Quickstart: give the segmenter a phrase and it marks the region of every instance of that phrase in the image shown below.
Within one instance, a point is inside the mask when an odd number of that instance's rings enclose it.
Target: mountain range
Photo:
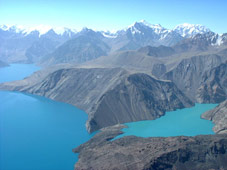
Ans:
[[[177,45],[183,41],[197,41],[203,39],[202,49],[204,45],[219,46],[226,42],[226,34],[220,35],[211,31],[207,28],[201,25],[195,24],[184,24],[176,26],[174,29],[167,29],[158,24],[150,24],[143,20],[131,25],[124,29],[114,32],[96,31],[86,28],[85,28],[78,32],[73,29],[65,28],[52,28],[48,26],[43,26],[31,28],[24,28],[20,26],[11,26],[11,27],[4,25],[0,26],[0,60],[9,63],[21,62],[26,63],[39,63],[42,65],[49,65],[61,63],[82,63],[102,56],[111,54],[115,52],[130,50],[137,50],[142,47],[149,46],[157,47],[161,45],[168,46],[168,47]],[[80,46],[87,46],[81,50]],[[199,34],[202,37],[198,37]]]

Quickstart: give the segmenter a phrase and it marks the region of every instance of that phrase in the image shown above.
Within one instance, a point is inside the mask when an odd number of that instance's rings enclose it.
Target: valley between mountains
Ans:
[[[86,28],[79,32],[74,32],[69,29],[59,35],[53,29],[42,35],[37,31],[27,32],[23,30],[18,31],[5,27],[0,30],[0,38],[3,42],[0,46],[0,66],[7,66],[7,63],[33,63],[40,65],[43,69],[22,80],[0,84],[0,90],[18,91],[43,96],[55,100],[71,104],[85,111],[88,115],[86,127],[89,132],[102,131],[86,143],[73,150],[80,153],[78,162],[75,166],[76,169],[115,169],[225,169],[227,156],[227,106],[226,102],[227,96],[227,34],[219,35],[200,25],[185,24],[177,26],[174,30],[165,29],[160,25],[153,25],[144,21],[140,21],[127,28],[114,33],[90,30]],[[195,103],[219,103],[216,108],[203,114],[202,118],[212,121],[215,125],[213,129],[215,135],[187,137],[152,138],[126,137],[111,141],[116,136],[122,133],[123,123],[145,120],[153,120],[165,115],[165,112],[188,107],[192,107]],[[20,46],[8,47],[12,42],[20,42]]]

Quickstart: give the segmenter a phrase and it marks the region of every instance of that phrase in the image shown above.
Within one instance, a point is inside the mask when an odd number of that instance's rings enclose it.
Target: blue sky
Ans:
[[[0,24],[15,24],[29,26],[34,26],[42,24],[46,25],[72,27],[78,29],[78,30],[86,26],[86,27],[98,30],[115,30],[124,28],[132,24],[136,21],[144,19],[150,23],[155,24],[160,24],[167,28],[172,28],[178,24],[185,23],[201,24],[206,26],[212,30],[219,33],[227,32],[227,0],[156,0],[0,0]]]

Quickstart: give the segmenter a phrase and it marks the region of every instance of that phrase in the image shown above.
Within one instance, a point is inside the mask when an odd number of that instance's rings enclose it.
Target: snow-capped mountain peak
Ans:
[[[134,35],[135,34],[144,34],[144,29],[149,29],[153,31],[155,33],[159,35],[161,34],[165,34],[171,31],[172,30],[169,30],[163,27],[159,24],[151,24],[145,20],[141,20],[136,22],[131,25],[130,25],[126,28],[122,30],[118,31],[118,33],[126,32],[127,30],[132,31],[130,32]]]
[[[151,28],[160,29],[165,29],[159,24],[151,24],[145,20],[141,20],[138,22],[135,23],[139,23]]]
[[[203,34],[211,31],[209,30],[211,29],[209,29],[202,25],[198,24],[191,24],[185,23],[183,24],[177,25],[173,30],[180,34],[182,36],[186,38],[192,37],[196,35],[197,34]]]

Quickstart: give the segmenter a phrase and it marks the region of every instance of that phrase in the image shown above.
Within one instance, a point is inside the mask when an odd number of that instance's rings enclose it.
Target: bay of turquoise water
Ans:
[[[166,112],[165,116],[160,117],[159,119],[153,120],[140,121],[136,122],[126,123],[124,124],[128,127],[121,130],[125,133],[121,134],[112,140],[125,136],[135,135],[133,136],[146,137],[160,137],[179,136],[183,135],[184,136],[192,136],[210,134],[214,134],[213,130],[212,129],[214,125],[211,121],[203,119],[200,118],[201,114],[207,111],[212,109],[218,105],[216,104],[200,104],[196,103],[194,107],[181,109],[175,111],[167,112]]]
[[[51,100],[43,97],[16,92],[0,91],[0,170],[73,170],[75,162],[78,160],[77,155],[72,152],[72,149],[90,139],[92,135],[88,134],[86,130],[85,123],[87,119],[87,114],[84,112],[71,105]],[[1,68],[0,71],[0,82],[2,82],[22,79],[37,70],[40,69],[34,65],[14,64],[9,67]]]

